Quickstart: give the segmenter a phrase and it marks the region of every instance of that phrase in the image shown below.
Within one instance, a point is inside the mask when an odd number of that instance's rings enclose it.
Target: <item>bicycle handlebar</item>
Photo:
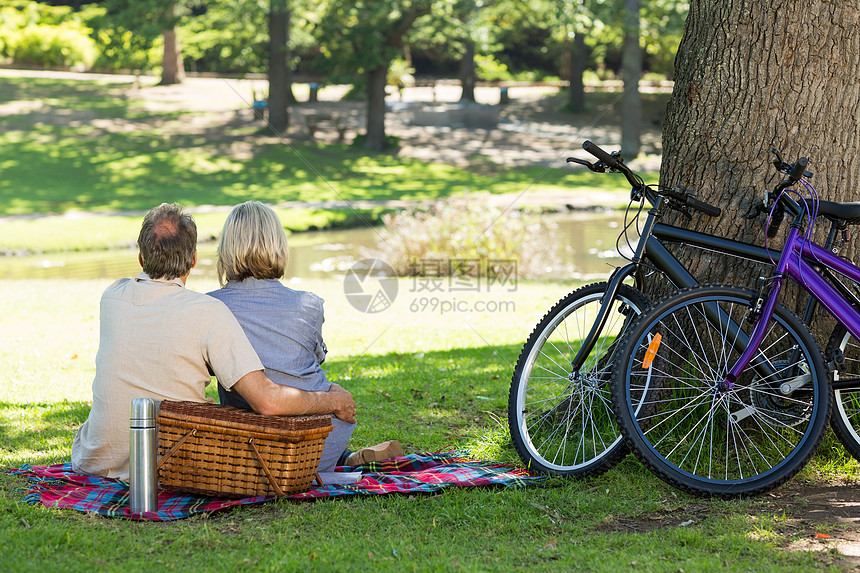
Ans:
[[[808,159],[805,157],[800,157],[789,174],[789,179],[792,184],[797,182],[804,176],[806,168],[808,164]]]
[[[678,209],[678,204],[683,207],[688,207],[712,217],[717,217],[722,213],[720,208],[694,198],[688,190],[679,187],[680,191],[674,190],[659,190],[655,191],[645,185],[642,179],[625,165],[619,153],[610,154],[594,143],[587,140],[582,145],[583,149],[599,160],[598,164],[593,165],[585,161],[569,157],[568,161],[582,164],[588,167],[593,171],[605,172],[604,166],[623,174],[634,190],[645,195],[651,203],[655,204],[654,192],[671,199],[670,205]]]
[[[611,169],[623,173],[633,189],[642,192],[646,187],[643,181],[624,164],[619,155],[613,155],[607,152],[591,141],[586,140],[582,145],[583,149],[595,157],[601,162]]]
[[[788,178],[777,185],[773,192],[778,201],[773,210],[767,230],[767,237],[771,239],[775,237],[784,218],[786,209],[795,217],[799,216],[805,211],[799,204],[786,194],[782,192],[789,187],[797,183],[804,176],[811,177],[812,173],[805,171],[808,164],[808,158],[804,157],[800,157],[794,165],[786,165],[788,164],[777,165],[777,169],[781,170],[785,169],[788,174]]]
[[[711,217],[717,217],[721,215],[721,208],[710,204],[695,198],[687,192],[680,192],[673,190],[662,190],[657,193],[668,197],[680,203],[685,206],[698,211]]]
[[[612,169],[620,170],[619,165],[615,157],[608,153],[597,145],[587,139],[582,145],[583,149],[605,163]]]
[[[717,217],[721,215],[721,208],[699,200],[689,195],[685,195],[685,200],[682,202],[687,206],[711,217]]]

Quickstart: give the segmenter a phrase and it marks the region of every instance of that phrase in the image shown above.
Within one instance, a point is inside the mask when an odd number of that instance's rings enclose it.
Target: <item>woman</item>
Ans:
[[[321,365],[325,360],[327,349],[322,338],[323,300],[315,294],[286,288],[279,280],[284,274],[289,255],[286,235],[279,218],[273,210],[259,202],[246,202],[234,207],[226,220],[217,250],[217,271],[221,288],[208,294],[225,303],[236,317],[265,367],[265,373],[273,382],[311,391],[344,391],[341,387],[328,381]],[[332,416],[333,431],[327,437],[319,468],[320,472],[332,471],[335,465],[360,465],[369,461],[376,461],[403,454],[399,442],[392,441],[354,452],[345,449],[356,425]],[[221,403],[248,409],[249,405],[237,394],[218,387]]]

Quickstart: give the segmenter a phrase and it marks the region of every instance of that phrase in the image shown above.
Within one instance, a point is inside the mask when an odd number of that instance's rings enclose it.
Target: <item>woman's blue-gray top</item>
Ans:
[[[330,385],[321,366],[327,351],[322,338],[322,325],[324,321],[323,299],[312,293],[290,289],[276,280],[262,280],[248,278],[242,281],[232,281],[209,295],[222,301],[233,313],[242,327],[265,368],[265,374],[274,382],[311,391],[327,391]],[[219,387],[222,403],[248,408],[247,403],[237,393],[225,391]]]

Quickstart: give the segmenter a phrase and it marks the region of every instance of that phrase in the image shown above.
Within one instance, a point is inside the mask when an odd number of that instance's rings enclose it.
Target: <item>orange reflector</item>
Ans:
[[[648,349],[643,360],[642,365],[644,369],[650,368],[659,348],[661,343],[662,337],[660,333],[656,333],[653,338],[648,347]]]

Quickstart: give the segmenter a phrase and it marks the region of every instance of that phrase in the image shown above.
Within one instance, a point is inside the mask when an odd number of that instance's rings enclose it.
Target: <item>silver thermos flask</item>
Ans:
[[[154,400],[147,398],[136,398],[132,400],[130,422],[130,510],[132,514],[157,511],[157,484],[155,467],[156,457],[156,417]]]

